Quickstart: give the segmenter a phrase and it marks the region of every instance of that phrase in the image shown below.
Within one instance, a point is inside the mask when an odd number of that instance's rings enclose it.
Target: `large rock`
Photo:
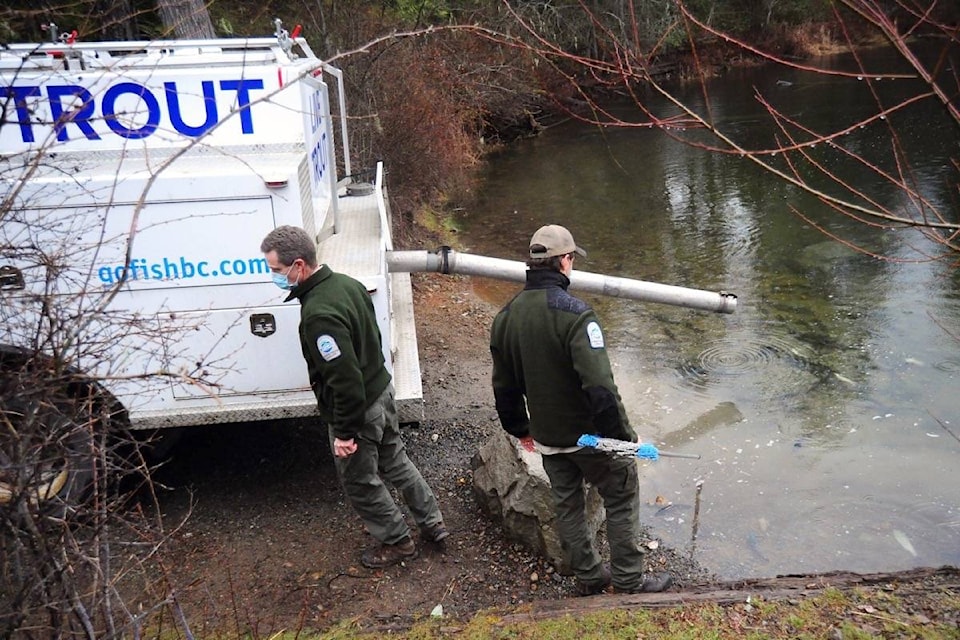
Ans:
[[[555,524],[555,511],[549,480],[543,468],[540,454],[525,451],[516,439],[499,430],[483,445],[472,460],[474,492],[483,511],[492,519],[501,523],[507,536],[546,558],[562,573],[569,574],[570,570],[565,558]],[[595,488],[589,487],[586,491],[586,505],[588,527],[594,535],[605,522],[605,513],[601,499]]]

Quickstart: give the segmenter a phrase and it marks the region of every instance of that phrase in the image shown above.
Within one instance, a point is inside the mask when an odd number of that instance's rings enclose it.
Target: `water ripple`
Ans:
[[[938,370],[949,373],[956,373],[960,372],[960,359],[948,359],[937,363],[933,366]]]
[[[704,374],[733,375],[758,371],[776,362],[784,362],[793,367],[817,373],[825,367],[817,362],[811,349],[782,337],[772,336],[748,337],[739,335],[720,338],[709,343],[696,358],[695,362],[682,367],[699,376]]]
[[[701,370],[724,375],[734,375],[753,370],[771,362],[777,358],[777,351],[768,345],[757,342],[744,344],[740,341],[724,340],[711,345],[698,355],[698,364]]]

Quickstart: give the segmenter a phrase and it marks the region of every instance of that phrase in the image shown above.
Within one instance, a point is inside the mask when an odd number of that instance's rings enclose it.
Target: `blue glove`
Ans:
[[[600,439],[596,435],[584,434],[580,436],[577,442],[577,446],[596,448]]]
[[[657,447],[648,443],[642,443],[639,447],[635,456],[643,459],[658,460],[659,456],[659,451]]]

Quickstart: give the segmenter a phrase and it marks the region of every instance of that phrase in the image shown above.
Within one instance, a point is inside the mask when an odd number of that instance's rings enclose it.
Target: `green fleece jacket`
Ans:
[[[321,418],[332,427],[336,437],[346,440],[356,437],[363,424],[365,411],[387,387],[391,380],[383,358],[380,333],[372,301],[364,285],[351,277],[332,271],[327,265],[322,265],[315,273],[292,290],[286,301],[298,299],[301,304],[300,340],[312,388],[316,397]]]
[[[497,315],[492,325],[490,345],[493,364],[492,378],[496,407],[503,429],[517,437],[529,435],[542,444],[559,447],[574,446],[582,433],[635,441],[637,437],[628,420],[615,384],[599,321],[590,307],[567,292],[569,280],[564,274],[551,270],[528,270],[526,288],[511,300]]]

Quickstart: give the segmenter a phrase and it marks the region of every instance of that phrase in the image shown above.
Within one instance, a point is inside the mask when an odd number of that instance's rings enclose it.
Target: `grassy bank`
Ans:
[[[745,595],[741,602],[722,604],[709,602],[654,609],[609,608],[580,615],[570,612],[541,620],[533,610],[482,613],[463,625],[437,617],[417,622],[408,629],[393,627],[363,628],[349,620],[316,637],[330,640],[381,637],[389,633],[391,637],[418,640],[454,638],[466,640],[548,638],[555,640],[660,638],[666,640],[695,640],[728,638],[785,639],[821,638],[843,640],[875,638],[960,639],[960,596],[955,582],[904,590],[895,585],[879,588],[844,590],[830,588],[813,597],[766,600]]]

